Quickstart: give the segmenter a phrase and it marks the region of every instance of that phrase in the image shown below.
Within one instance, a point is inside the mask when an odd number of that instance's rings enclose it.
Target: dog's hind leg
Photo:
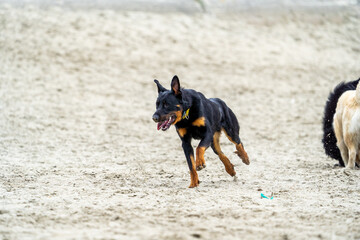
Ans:
[[[238,133],[232,129],[228,126],[224,126],[223,129],[224,132],[229,140],[234,144],[235,144],[236,149],[235,153],[239,156],[246,165],[249,165],[250,163],[249,158],[247,154],[239,137]]]
[[[337,141],[337,147],[339,148],[342,160],[343,160],[345,168],[348,165],[349,153],[348,149],[344,141],[343,134],[343,130],[342,125],[343,123],[341,118],[341,114],[335,114],[333,123],[334,131]]]
[[[347,165],[346,168],[354,169],[355,167],[356,158],[357,152],[355,148],[354,147],[350,147],[349,150],[349,160]]]
[[[226,171],[229,175],[234,176],[236,175],[233,164],[230,161],[224,154],[221,149],[220,146],[219,140],[221,132],[215,132],[215,133],[213,136],[213,140],[211,146],[215,154],[217,154],[222,162],[223,162]]]
[[[337,145],[340,150],[341,156],[344,162],[345,168],[348,164],[349,157],[349,153],[348,149],[345,144],[343,140],[341,140],[341,141],[337,143]]]
[[[222,118],[221,116],[221,124],[222,130],[223,130],[230,141],[235,144],[236,149],[235,153],[242,159],[243,163],[247,164],[248,166],[250,163],[249,158],[243,146],[239,137],[239,133],[240,127],[237,119],[235,115],[231,109],[220,99],[213,99],[212,101],[218,104]]]
[[[348,151],[348,160],[346,165],[346,168],[353,169],[355,168],[356,158],[357,158],[358,150],[354,143],[354,137],[350,134],[345,136],[345,143],[347,147]]]

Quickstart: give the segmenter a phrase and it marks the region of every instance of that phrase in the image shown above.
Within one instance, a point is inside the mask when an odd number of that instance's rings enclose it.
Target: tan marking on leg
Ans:
[[[235,153],[242,159],[243,163],[245,163],[247,165],[251,164],[250,163],[249,158],[244,148],[243,147],[242,143],[238,144],[236,146],[237,151]]]
[[[196,152],[196,170],[201,170],[206,167],[205,162],[204,155],[206,148],[204,147],[197,147]]]
[[[245,163],[247,165],[251,164],[250,163],[249,158],[242,144],[243,143],[238,144],[228,135],[224,128],[222,128],[222,130],[230,141],[234,144],[235,144],[236,149],[235,153],[242,159],[243,163]]]
[[[192,125],[198,127],[205,126],[205,117],[202,117],[198,118],[193,122],[192,121]]]
[[[185,128],[181,128],[177,129],[179,136],[182,138],[186,135],[187,131],[187,129]]]
[[[233,164],[230,161],[223,153],[220,147],[219,141],[220,135],[221,132],[216,132],[213,137],[213,145],[215,150],[218,154],[219,158],[223,163],[225,167],[226,171],[229,175],[234,176],[236,175]]]
[[[199,185],[199,181],[197,173],[195,167],[195,163],[193,155],[190,156],[192,164],[192,169],[190,171],[191,182],[189,188],[197,187]]]

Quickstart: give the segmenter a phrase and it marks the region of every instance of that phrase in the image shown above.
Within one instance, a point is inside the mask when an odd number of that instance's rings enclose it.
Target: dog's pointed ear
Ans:
[[[178,77],[175,75],[172,80],[171,84],[171,88],[172,90],[175,94],[177,96],[181,95],[180,83]]]
[[[160,84],[158,80],[154,79],[154,81],[156,84],[158,89],[158,93],[160,93],[166,91],[166,89]]]

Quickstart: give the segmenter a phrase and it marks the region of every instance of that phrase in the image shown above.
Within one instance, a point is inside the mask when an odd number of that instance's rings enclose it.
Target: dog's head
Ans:
[[[182,119],[183,106],[182,105],[182,93],[180,87],[180,83],[178,78],[175,74],[171,82],[171,90],[165,89],[155,78],[154,82],[156,83],[158,90],[158,97],[156,103],[156,110],[152,118],[158,124],[156,129],[165,131],[169,129],[171,125],[174,125]]]

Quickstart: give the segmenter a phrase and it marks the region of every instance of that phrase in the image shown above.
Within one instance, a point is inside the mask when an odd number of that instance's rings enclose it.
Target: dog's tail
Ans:
[[[340,166],[344,166],[344,163],[341,157],[341,153],[336,144],[336,138],[333,127],[333,120],[338,100],[343,93],[349,90],[353,90],[357,89],[357,99],[360,99],[360,87],[356,85],[358,85],[360,79],[346,83],[342,82],[335,87],[334,91],[329,94],[327,101],[325,105],[323,121],[323,137],[322,141],[325,152],[328,156],[334,159],[339,161]]]

